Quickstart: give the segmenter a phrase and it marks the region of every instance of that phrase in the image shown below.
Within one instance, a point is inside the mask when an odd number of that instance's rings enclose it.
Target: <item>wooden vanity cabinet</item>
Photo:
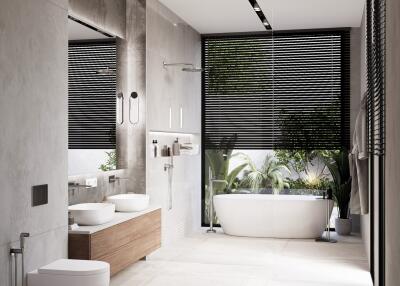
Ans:
[[[93,233],[88,234],[70,233],[68,243],[68,255],[70,259],[98,260],[108,262],[111,267],[111,276],[124,269],[133,263],[145,257],[157,249],[161,247],[161,210],[158,209],[153,211]]]

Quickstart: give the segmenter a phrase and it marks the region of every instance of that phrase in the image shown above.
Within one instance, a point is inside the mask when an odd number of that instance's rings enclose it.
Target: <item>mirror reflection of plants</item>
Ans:
[[[279,194],[279,193],[284,187],[289,188],[289,185],[285,179],[285,172],[290,175],[290,171],[286,165],[280,163],[271,155],[267,155],[261,167],[259,169],[247,154],[242,154],[246,159],[249,169],[244,170],[244,176],[240,187],[246,187],[250,188],[253,192],[257,192],[261,189],[266,189],[271,188],[275,194]]]
[[[117,162],[117,155],[115,150],[109,152],[105,152],[107,156],[106,162],[105,163],[100,165],[99,170],[103,171],[107,171],[116,170]]]

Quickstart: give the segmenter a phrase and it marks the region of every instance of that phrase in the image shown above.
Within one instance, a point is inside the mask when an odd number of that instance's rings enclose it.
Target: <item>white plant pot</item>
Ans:
[[[350,218],[346,219],[336,218],[335,221],[335,229],[337,234],[345,236],[351,234],[352,226],[352,221]]]

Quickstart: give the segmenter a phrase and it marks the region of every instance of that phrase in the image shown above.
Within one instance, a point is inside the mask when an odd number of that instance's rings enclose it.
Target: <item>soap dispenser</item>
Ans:
[[[180,145],[179,140],[177,137],[173,144],[172,148],[172,152],[173,156],[179,156],[180,154]]]
[[[158,142],[157,140],[153,140],[151,146],[151,155],[154,159],[155,158],[159,156],[159,149]]]

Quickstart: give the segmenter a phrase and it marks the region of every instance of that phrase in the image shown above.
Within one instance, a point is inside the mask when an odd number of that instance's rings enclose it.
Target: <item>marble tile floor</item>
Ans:
[[[202,286],[206,285],[215,286],[320,286],[372,286],[367,260],[361,240],[359,236],[341,237],[332,235],[340,241],[336,244],[326,243],[317,243],[313,240],[266,239],[260,238],[248,238],[227,236],[219,232],[215,234],[194,234],[170,245],[163,247],[148,257],[146,261],[140,261],[113,277],[111,281],[111,286]]]

